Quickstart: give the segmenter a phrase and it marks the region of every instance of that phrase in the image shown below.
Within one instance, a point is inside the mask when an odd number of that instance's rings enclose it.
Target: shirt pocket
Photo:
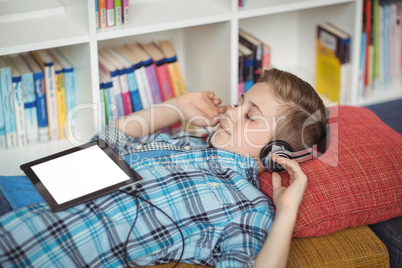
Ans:
[[[216,198],[220,203],[221,207],[232,206],[237,204],[247,199],[245,196],[237,186],[235,183],[236,179],[235,180],[234,176],[241,176],[229,169],[227,170],[222,169],[218,170],[204,169],[202,170],[206,184],[213,193]]]

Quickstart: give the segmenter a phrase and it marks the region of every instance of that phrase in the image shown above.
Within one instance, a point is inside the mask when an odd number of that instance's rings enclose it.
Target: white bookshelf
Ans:
[[[212,90],[227,103],[233,104],[237,102],[238,31],[239,27],[256,35],[272,47],[272,62],[275,67],[293,72],[314,85],[315,79],[315,44],[316,24],[330,21],[352,35],[352,95],[356,97],[358,90],[358,77],[362,0],[246,0],[246,7],[238,8],[238,0],[130,0],[131,24],[100,30],[95,30],[95,0],[72,0],[22,0],[18,1],[0,1],[0,56],[56,47],[60,47],[68,56],[75,67],[77,96],[78,105],[76,115],[79,119],[79,136],[66,140],[59,140],[7,150],[0,152],[0,175],[12,175],[23,174],[18,168],[22,163],[87,142],[98,130],[99,97],[98,82],[98,50],[128,43],[168,39],[174,42],[187,90]],[[399,87],[395,87],[388,96],[381,96],[383,101],[402,97]],[[372,96],[363,102],[352,97],[350,104],[361,105],[378,101],[378,96]]]

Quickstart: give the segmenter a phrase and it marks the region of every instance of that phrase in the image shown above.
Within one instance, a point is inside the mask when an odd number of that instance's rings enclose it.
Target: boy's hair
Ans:
[[[276,140],[281,140],[286,142],[296,151],[303,150],[316,144],[326,136],[326,127],[328,120],[326,114],[326,109],[321,99],[312,86],[298,77],[290,73],[276,69],[270,69],[263,72],[257,83],[267,83],[275,96],[282,104],[276,115],[276,128],[271,137],[271,141]]]

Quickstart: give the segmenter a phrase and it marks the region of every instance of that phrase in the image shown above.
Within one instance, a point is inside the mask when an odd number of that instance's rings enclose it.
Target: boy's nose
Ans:
[[[238,106],[232,106],[226,110],[225,114],[229,119],[232,123],[234,119],[237,118],[236,115]]]

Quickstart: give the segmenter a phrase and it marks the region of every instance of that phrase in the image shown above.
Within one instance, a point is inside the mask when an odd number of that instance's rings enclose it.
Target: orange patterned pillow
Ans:
[[[331,112],[330,124],[331,128],[331,145],[327,152],[318,159],[300,164],[302,169],[308,177],[308,186],[300,207],[293,236],[299,237],[320,236],[336,232],[345,228],[377,223],[395,217],[402,215],[402,136],[386,125],[372,112],[366,108],[356,107],[341,106],[330,108]],[[271,173],[265,172],[259,176],[262,192],[272,198],[272,188]],[[287,173],[282,173],[283,185],[289,186],[289,177]]]

